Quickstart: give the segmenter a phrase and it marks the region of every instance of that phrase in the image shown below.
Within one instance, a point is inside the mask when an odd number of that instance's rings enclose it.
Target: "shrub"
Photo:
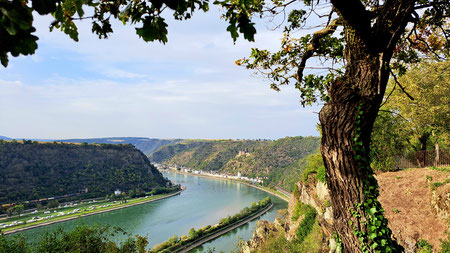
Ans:
[[[417,243],[418,251],[418,253],[432,253],[432,246],[429,242],[424,239],[420,239]]]
[[[302,210],[304,217],[299,226],[297,230],[297,241],[301,243],[311,231],[315,222],[317,213],[316,213],[315,209],[308,205],[303,205]]]

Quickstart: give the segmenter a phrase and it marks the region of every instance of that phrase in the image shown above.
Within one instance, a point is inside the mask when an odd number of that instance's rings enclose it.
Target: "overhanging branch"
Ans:
[[[391,68],[390,70],[390,74],[391,73],[393,77],[395,82],[401,89],[404,94],[413,101],[415,100],[404,88],[397,79],[396,74],[395,76],[395,72],[394,74]]]
[[[319,44],[319,40],[330,34],[333,34],[336,30],[339,25],[341,25],[341,20],[342,19],[339,18],[335,19],[327,26],[325,28],[314,33],[310,43],[307,48],[305,52],[301,58],[300,64],[298,65],[297,74],[297,78],[296,78],[299,83],[302,81],[303,76],[303,72],[305,68],[307,60],[312,57],[314,53],[318,48]]]
[[[371,29],[371,24],[370,26],[371,18],[371,12],[367,11],[361,0],[331,0],[331,2],[341,17],[345,20],[346,24],[350,25],[357,33],[363,34],[368,34]]]

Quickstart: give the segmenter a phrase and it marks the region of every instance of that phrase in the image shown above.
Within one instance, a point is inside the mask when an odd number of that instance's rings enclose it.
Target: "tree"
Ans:
[[[295,1],[273,1],[269,3],[258,1],[225,0],[213,2],[226,8],[224,17],[230,24],[227,28],[234,40],[242,33],[245,39],[252,41],[256,31],[251,20],[252,15],[285,13],[287,8],[292,9],[289,15],[281,50],[273,54],[265,50],[253,49],[251,58],[236,62],[257,70],[273,81],[272,88],[278,91],[280,85],[292,83],[299,89],[302,104],[306,105],[322,100],[326,102],[319,114],[322,129],[321,152],[324,160],[335,220],[334,227],[345,252],[379,251],[390,252],[400,251],[399,246],[393,240],[381,207],[377,199],[378,193],[377,184],[369,163],[371,132],[385,92],[389,77],[392,73],[403,74],[405,70],[404,63],[418,60],[420,53],[443,49],[448,52],[448,42],[440,40],[435,34],[440,33],[447,39],[449,34],[445,21],[449,18],[450,5],[448,1],[430,0],[389,0],[381,1],[341,0],[322,1],[302,0],[307,8]],[[37,47],[31,12],[35,10],[42,15],[50,13],[56,18],[50,28],[59,28],[76,41],[78,35],[74,19],[92,18],[92,31],[104,39],[111,31],[110,18],[116,18],[126,23],[139,23],[143,26],[136,28],[136,33],[146,41],[167,42],[167,25],[161,14],[165,9],[172,10],[175,19],[188,19],[196,9],[207,11],[209,2],[200,0],[128,1],[82,1],[34,0],[28,6],[24,0],[1,2],[0,49],[0,60],[6,67],[9,53],[14,56],[32,54]],[[329,15],[318,15],[327,26],[306,36],[295,38],[295,31],[305,27],[305,21],[317,12],[316,7],[329,10]],[[317,57],[331,61],[328,75],[310,74],[304,76],[308,60]],[[93,17],[84,17],[84,7],[91,7]]]
[[[440,37],[448,38],[449,34],[446,25],[449,15],[450,6],[448,2],[403,0],[404,1],[349,1],[331,0],[330,13],[323,16],[326,27],[311,34],[298,38],[293,37],[294,32],[305,26],[305,20],[314,13],[318,2],[304,1],[310,7],[310,11],[294,9],[289,15],[281,50],[272,54],[266,50],[253,49],[250,58],[237,61],[237,64],[255,70],[272,81],[271,87],[278,91],[280,86],[292,83],[299,89],[302,104],[307,105],[322,100],[326,102],[319,114],[322,133],[321,150],[326,170],[326,179],[330,192],[335,221],[334,228],[341,240],[344,252],[401,252],[401,247],[393,240],[380,203],[376,200],[379,194],[377,183],[370,165],[370,147],[372,130],[391,74],[404,74],[406,70],[405,63],[418,61],[424,53],[435,52],[437,58],[445,58],[448,54],[449,40],[440,41]],[[330,61],[329,73],[325,75],[315,74],[304,75],[307,61],[312,58],[321,58]],[[281,7],[284,11],[287,4],[281,4],[269,10]],[[401,90],[405,93],[403,85],[399,85]],[[411,29],[406,29],[411,22]]]
[[[14,211],[18,213],[19,214],[21,214],[24,210],[24,205],[22,204],[18,204],[20,205],[17,205],[14,207]]]
[[[59,201],[57,200],[52,200],[48,203],[47,208],[51,209],[53,208],[57,208],[59,205]]]
[[[450,140],[448,123],[450,119],[449,111],[450,83],[449,71],[450,65],[449,61],[439,62],[430,62],[428,61],[410,68],[406,74],[396,80],[392,80],[389,84],[384,106],[382,107],[376,120],[372,137],[371,153],[373,165],[378,169],[387,170],[393,169],[396,164],[396,158],[410,152],[421,151],[434,148],[437,154],[436,159],[439,160],[439,151],[441,146],[447,148],[450,146]],[[402,91],[395,88],[397,85],[396,81],[405,87],[405,90],[415,99],[413,100],[404,95]],[[417,156],[419,164],[425,165],[421,156]]]
[[[425,62],[419,65],[414,66],[403,76],[398,79],[398,82],[407,87],[407,92],[415,99],[412,100],[406,97],[398,90],[394,90],[388,100],[385,107],[403,120],[410,133],[411,137],[408,141],[411,147],[417,150],[426,150],[432,140],[437,154],[439,154],[439,145],[440,143],[447,147],[450,143],[449,132],[450,112],[450,61],[442,62]],[[390,86],[396,86],[395,82]]]
[[[14,207],[9,207],[6,211],[8,217],[11,217],[14,211]]]
[[[382,110],[381,109],[374,124],[371,140],[370,158],[372,167],[375,169],[383,171],[391,171],[396,169],[395,167],[398,161],[398,157],[402,156],[407,150],[407,139],[410,133],[409,132],[405,125],[406,122],[400,117],[398,117],[390,111]]]

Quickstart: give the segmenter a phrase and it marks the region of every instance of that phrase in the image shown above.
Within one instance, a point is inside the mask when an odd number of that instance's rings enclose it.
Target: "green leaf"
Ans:
[[[377,211],[376,207],[373,207],[369,209],[368,212],[371,216],[374,216]]]
[[[34,10],[36,10],[39,14],[43,15],[48,14],[55,11],[56,9],[56,3],[60,1],[54,0],[33,0],[32,2],[32,6]]]
[[[237,41],[236,40],[239,36],[238,32],[237,34],[237,29],[235,25],[236,24],[230,24],[227,28],[226,30],[230,32],[231,36],[233,39],[233,41]]]
[[[147,42],[157,40],[164,43],[164,45],[167,41],[167,28],[166,30],[167,25],[164,20],[163,18],[157,17],[148,16],[144,19],[143,23],[143,27],[141,28],[136,28],[136,32],[143,40]]]

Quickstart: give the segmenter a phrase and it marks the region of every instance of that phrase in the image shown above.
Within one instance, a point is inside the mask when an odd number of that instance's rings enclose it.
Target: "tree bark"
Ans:
[[[439,166],[440,158],[440,149],[438,141],[436,141],[435,144],[435,166],[437,167]]]
[[[361,139],[364,150],[364,155],[368,160],[369,154],[370,136],[386,86],[389,72],[382,70],[387,62],[378,63],[377,57],[370,57],[360,52],[359,55],[363,60],[353,68],[349,69],[345,77],[332,85],[330,95],[331,99],[322,109],[319,116],[322,128],[321,152],[323,157],[327,173],[327,182],[330,192],[334,214],[336,232],[341,236],[344,252],[362,252],[359,240],[354,234],[354,229],[362,231],[366,229],[361,220],[356,219],[348,209],[355,209],[358,203],[363,203],[365,199],[363,188],[364,183],[368,178],[369,172],[361,168],[360,164],[355,160],[354,141],[354,133],[357,127],[361,129]],[[360,126],[356,125],[358,110],[362,112]],[[363,218],[365,213],[360,212]],[[353,227],[349,225],[352,220]]]
[[[321,151],[326,169],[327,183],[329,188],[335,221],[334,226],[335,231],[340,237],[342,244],[343,252],[362,252],[363,245],[368,245],[372,243],[368,238],[358,238],[354,231],[362,231],[368,233],[367,222],[370,218],[366,210],[359,208],[368,198],[366,185],[371,183],[375,188],[371,194],[378,197],[377,183],[369,166],[370,139],[373,125],[385,92],[390,72],[389,65],[395,46],[406,26],[408,17],[411,13],[415,1],[404,0],[385,4],[391,4],[372,27],[366,23],[367,17],[361,16],[362,21],[348,19],[353,14],[348,9],[350,5],[346,1],[332,0],[333,5],[344,20],[344,26],[346,46],[345,51],[346,67],[344,76],[336,79],[330,86],[328,91],[330,99],[324,106],[320,112],[319,117],[322,129]],[[391,241],[394,247],[392,252],[397,252],[400,248],[395,241]],[[363,148],[356,155],[356,145]],[[387,227],[388,235],[390,241],[391,233]],[[359,139],[355,141],[356,133]],[[377,202],[378,208],[382,206]]]

